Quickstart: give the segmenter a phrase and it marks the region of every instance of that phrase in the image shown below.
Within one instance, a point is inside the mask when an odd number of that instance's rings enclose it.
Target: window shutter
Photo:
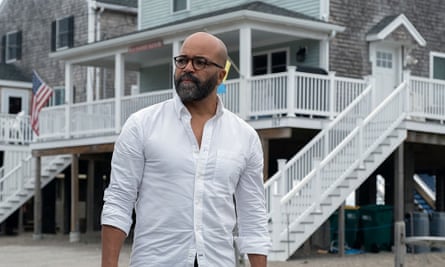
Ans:
[[[20,60],[21,59],[22,51],[22,31],[20,31],[15,34],[17,34],[16,43],[16,60]]]
[[[6,35],[4,35],[2,36],[1,45],[1,59],[4,64],[6,61]]]
[[[57,51],[56,50],[56,39],[57,35],[56,28],[56,21],[52,21],[51,26],[51,52]]]
[[[68,47],[71,48],[74,46],[74,16],[72,16],[68,18],[68,27],[69,31],[68,40]]]

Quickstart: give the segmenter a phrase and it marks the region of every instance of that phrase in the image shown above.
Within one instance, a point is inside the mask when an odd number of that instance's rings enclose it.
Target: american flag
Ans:
[[[46,104],[50,98],[54,91],[44,82],[42,80],[39,76],[36,71],[33,71],[32,80],[32,89],[33,95],[32,102],[31,121],[31,125],[34,132],[39,136],[39,114],[41,110]]]

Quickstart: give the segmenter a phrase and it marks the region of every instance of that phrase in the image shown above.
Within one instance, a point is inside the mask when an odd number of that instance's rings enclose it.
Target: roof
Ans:
[[[389,35],[400,26],[404,26],[409,33],[412,37],[420,46],[426,46],[426,41],[404,14],[400,14],[398,15],[393,15],[385,17],[378,23],[372,28],[370,30],[367,35],[367,41],[377,41],[385,39]]]
[[[23,82],[31,82],[31,74],[28,74],[13,64],[10,64],[0,63],[0,80],[18,81]]]
[[[200,19],[212,17],[216,15],[221,15],[234,12],[243,10],[247,10],[265,13],[267,14],[278,15],[294,18],[314,21],[326,23],[326,22],[309,16],[301,13],[296,12],[259,1],[248,3],[207,13],[189,17],[184,19],[161,25],[151,28],[143,30],[150,30],[171,25],[180,24],[185,22],[198,20]]]
[[[371,29],[368,33],[369,35],[373,34],[377,34],[387,27],[387,26],[399,16],[396,15],[392,15],[384,17],[379,23],[378,23],[372,28]]]
[[[124,6],[137,8],[138,6],[138,0],[98,0],[97,2],[105,3],[108,4],[119,5]]]

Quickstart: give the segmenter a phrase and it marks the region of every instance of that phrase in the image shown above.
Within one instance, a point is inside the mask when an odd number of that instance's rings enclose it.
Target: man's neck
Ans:
[[[210,118],[214,116],[216,113],[218,101],[216,95],[211,95],[206,98],[199,101],[190,102],[188,103],[184,103],[184,104],[192,116],[193,117],[206,117]]]

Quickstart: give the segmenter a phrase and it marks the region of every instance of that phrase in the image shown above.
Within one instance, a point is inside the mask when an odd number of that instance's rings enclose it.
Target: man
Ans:
[[[237,221],[239,232],[238,243],[241,253],[247,253],[252,267],[265,267],[267,254],[270,244],[267,227],[262,173],[263,165],[262,151],[258,135],[248,124],[224,108],[215,90],[225,76],[224,66],[227,59],[227,48],[221,40],[207,33],[199,32],[187,37],[181,48],[179,56],[175,57],[175,86],[177,94],[173,99],[148,107],[137,112],[128,119],[116,143],[112,161],[111,182],[105,193],[102,220],[102,267],[116,267],[120,250],[132,224],[132,212],[135,208],[136,220],[130,266],[181,267],[230,267],[235,265],[232,231]]]

